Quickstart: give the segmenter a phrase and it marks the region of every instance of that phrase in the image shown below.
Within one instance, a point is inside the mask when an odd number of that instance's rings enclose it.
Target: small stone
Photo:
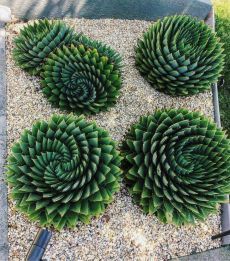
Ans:
[[[6,6],[0,5],[0,22],[6,23],[11,21],[11,12],[10,8]]]
[[[109,215],[106,215],[106,214],[102,216],[102,220],[107,223],[110,219]]]

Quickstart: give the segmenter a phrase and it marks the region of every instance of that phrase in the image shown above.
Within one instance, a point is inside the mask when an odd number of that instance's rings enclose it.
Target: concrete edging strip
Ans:
[[[7,192],[7,187],[5,179],[5,168],[4,170],[7,147],[7,140],[6,127],[7,129],[6,120],[6,45],[5,47],[6,40],[5,23],[11,20],[11,11],[8,7],[0,6],[0,261],[8,261],[8,215]]]
[[[8,260],[8,228],[7,197],[7,186],[5,180],[4,172],[4,168],[6,152],[6,94],[6,71],[5,42],[5,31],[4,24],[0,22],[0,260],[3,261]]]
[[[45,18],[43,17],[52,18],[62,18],[64,17],[98,19],[104,18],[127,19],[150,20],[155,20],[161,17],[181,13],[196,16],[200,19],[204,19],[211,10],[211,0],[136,0],[39,0],[0,0],[0,4],[10,7],[16,18],[26,19]]]

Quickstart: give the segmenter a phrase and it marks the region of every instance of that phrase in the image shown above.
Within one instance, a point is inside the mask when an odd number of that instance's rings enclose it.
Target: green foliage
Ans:
[[[142,40],[139,40],[136,50],[136,64],[141,73],[147,80],[154,87],[158,90],[174,96],[183,96],[192,95],[210,89],[210,85],[217,81],[223,68],[224,60],[222,45],[219,40],[207,25],[189,16],[180,15],[163,18],[154,23],[144,35]]]
[[[229,0],[212,0],[214,6],[215,12],[215,17],[216,15],[215,19],[216,17],[229,18],[230,16],[230,11]]]
[[[56,107],[66,110],[71,110],[79,114],[82,113],[86,114],[97,113],[100,111],[105,111],[115,103],[119,95],[119,91],[121,87],[120,56],[111,49],[100,43],[92,41],[89,47],[90,40],[89,39],[85,45],[86,40],[80,40],[83,44],[77,43],[68,47],[64,46],[51,53],[43,68],[44,72],[42,75],[43,79],[42,84],[43,88],[43,92],[50,102]]]
[[[220,108],[221,124],[223,127],[228,133],[229,136],[230,134],[230,91],[229,84],[227,87],[226,84],[227,84],[226,82],[224,86],[219,89],[219,102]],[[230,84],[230,81],[229,83]]]
[[[27,214],[31,220],[38,220],[42,226],[53,226],[60,231],[64,226],[71,227],[75,227],[78,221],[89,222],[91,217],[100,215],[111,201],[114,193],[119,190],[119,184],[121,177],[120,163],[121,159],[115,148],[115,144],[111,139],[106,131],[96,126],[96,123],[88,123],[84,118],[80,117],[58,115],[54,115],[49,122],[39,121],[34,124],[31,131],[25,130],[19,141],[13,145],[11,153],[8,159],[8,166],[7,179],[11,187],[11,194],[16,203],[16,207],[21,211]]]
[[[216,29],[217,35],[221,40],[221,41],[224,45],[224,53],[226,57],[225,58],[225,63],[224,70],[223,72],[227,87],[230,88],[229,86],[230,82],[230,11],[229,12],[229,16],[226,16],[226,17],[221,13],[223,12],[218,13],[218,9],[217,8],[216,21]],[[227,8],[230,10],[230,6]]]
[[[230,133],[230,4],[228,0],[215,0],[214,3],[216,15],[216,28],[217,36],[220,37],[221,41],[224,45],[224,54],[226,55],[225,60],[225,65],[223,73],[224,80],[225,82],[224,86],[219,89],[219,97],[220,105],[221,119],[223,127],[227,129],[229,135]]]
[[[113,49],[109,46],[100,41],[94,40],[82,34],[74,38],[74,40],[72,41],[74,45],[81,45],[81,44],[88,48],[95,49],[97,49],[98,53],[100,53],[100,55],[108,57],[110,63],[113,63],[116,69],[121,69],[122,65],[122,59],[119,53],[118,53]]]
[[[154,213],[161,221],[180,225],[188,223],[194,223],[195,220],[203,220],[211,213],[216,211],[217,203],[224,202],[226,194],[230,194],[230,142],[225,135],[225,133],[212,122],[197,112],[190,112],[184,109],[171,109],[158,111],[151,115],[142,117],[138,123],[132,126],[131,130],[123,147],[123,152],[125,157],[124,164],[126,171],[125,178],[135,201],[141,206],[146,213]]]
[[[77,37],[73,32],[73,29],[69,27],[64,23],[59,21],[50,21],[46,19],[44,20],[39,20],[33,23],[26,26],[21,30],[19,35],[15,39],[15,47],[13,51],[13,56],[18,66],[32,74],[36,75],[40,73],[41,67],[48,55],[58,47],[61,47],[62,45],[71,43],[72,40]]]

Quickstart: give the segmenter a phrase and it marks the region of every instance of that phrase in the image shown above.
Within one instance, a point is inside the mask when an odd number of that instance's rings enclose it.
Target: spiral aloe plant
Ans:
[[[103,44],[100,49],[100,50],[84,44],[76,44],[69,47],[64,46],[58,49],[50,55],[43,68],[44,72],[42,73],[43,81],[42,79],[43,92],[48,99],[55,107],[59,107],[64,110],[71,110],[79,114],[91,114],[106,110],[116,102],[121,85],[120,57],[115,55],[112,51],[103,49]]]
[[[75,37],[72,42],[74,46],[75,45],[81,45],[81,44],[88,48],[94,49],[98,49],[97,50],[100,55],[108,57],[110,63],[114,63],[113,64],[117,70],[121,69],[122,67],[122,59],[119,53],[114,50],[114,49],[100,41],[95,40],[89,37],[84,35],[85,34],[80,34]]]
[[[199,113],[181,109],[177,110],[171,109],[158,111],[151,115],[141,117],[140,121],[131,128],[123,148],[125,157],[124,165],[127,169],[125,174],[126,180],[134,199],[143,209],[147,213],[154,213],[161,221],[180,225],[188,223],[192,223],[196,220],[203,220],[211,213],[216,211],[217,203],[225,201],[225,194],[230,194],[230,142],[225,135],[225,133],[212,122]]]
[[[8,167],[7,178],[11,188],[11,194],[16,203],[17,208],[28,215],[31,220],[37,220],[44,226],[53,226],[60,230],[65,226],[70,227],[74,227],[78,221],[89,222],[91,217],[100,215],[111,201],[114,193],[119,190],[119,183],[121,176],[120,164],[121,158],[115,148],[115,144],[111,139],[106,131],[96,126],[96,123],[89,123],[82,117],[55,115],[47,122],[43,121],[39,121],[32,126],[32,130],[25,130],[19,141],[13,145],[11,153],[8,159]]]
[[[209,89],[211,84],[217,81],[223,68],[224,60],[222,45],[219,40],[207,25],[203,22],[189,16],[177,15],[160,19],[145,32],[142,40],[139,40],[136,50],[136,64],[142,74],[152,86],[158,90],[174,96],[183,96],[196,94]]]
[[[13,56],[18,66],[32,74],[36,75],[40,73],[41,67],[48,55],[58,47],[61,47],[62,45],[69,44],[78,37],[73,31],[73,29],[68,26],[64,23],[59,21],[50,21],[46,19],[44,20],[39,20],[33,23],[26,26],[21,30],[19,35],[15,39],[15,47],[13,51]]]

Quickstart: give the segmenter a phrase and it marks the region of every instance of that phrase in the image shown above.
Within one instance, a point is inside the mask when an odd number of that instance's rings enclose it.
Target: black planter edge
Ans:
[[[226,195],[226,202],[229,202],[221,205],[221,228],[222,232],[230,230],[230,206],[229,195]],[[220,111],[219,107],[218,88],[217,84],[214,84],[212,87],[213,102],[214,108],[214,119],[218,127],[221,127]],[[215,13],[213,7],[212,9],[206,20],[206,22],[215,32]],[[222,246],[229,245],[230,245],[230,235],[228,236],[226,236],[222,237]]]

